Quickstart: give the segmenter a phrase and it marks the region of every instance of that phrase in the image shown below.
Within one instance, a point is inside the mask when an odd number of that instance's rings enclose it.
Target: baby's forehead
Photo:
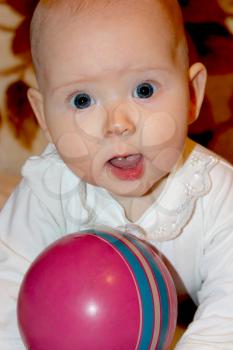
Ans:
[[[155,9],[156,7],[157,16],[163,16],[165,13],[171,19],[175,20],[180,11],[180,8],[177,0],[116,0],[40,0],[37,7],[37,11],[34,11],[39,15],[41,11],[44,14],[51,11],[51,13],[55,14],[62,14],[75,15],[80,14],[86,11],[86,13],[93,13],[101,11],[106,11],[115,9],[119,8],[122,10],[131,8],[135,10],[135,9],[140,8],[150,8]],[[180,20],[180,15],[178,17]]]
[[[182,18],[180,9],[177,0],[95,0],[40,0],[33,17],[31,25],[31,35],[32,43],[38,40],[40,36],[42,37],[47,27],[52,27],[54,23],[60,23],[60,26],[67,26],[67,21],[77,20],[77,16],[81,15],[88,16],[96,16],[94,17],[102,16],[103,21],[110,15],[115,14],[115,16],[121,16],[127,13],[132,15],[137,12],[140,13],[141,19],[143,22],[143,14],[150,12],[154,15],[153,21],[159,20],[160,23],[170,29],[174,35],[182,28]],[[132,20],[132,16],[129,20]]]
[[[127,25],[120,30],[127,30],[130,25],[134,25],[135,20],[143,22],[141,26],[145,25],[148,20],[152,23],[161,23],[157,28],[161,33],[161,38],[165,34],[167,38],[171,38],[171,45],[175,48],[179,39],[183,35],[182,24],[182,18],[178,4],[176,0],[86,0],[41,0],[37,8],[33,17],[31,29],[31,42],[33,59],[36,69],[43,65],[43,59],[40,57],[42,52],[47,51],[47,44],[55,37],[57,41],[57,33],[66,29],[67,24],[74,24],[73,28],[75,29],[78,22],[78,37],[82,29],[87,30],[87,27],[83,28],[82,23],[86,26],[93,21],[96,23],[97,18],[99,19],[98,26],[104,26],[107,31],[105,22],[110,19],[114,17],[121,19],[123,16],[127,21]],[[85,16],[89,21],[81,21]],[[140,22],[136,24],[140,26]]]

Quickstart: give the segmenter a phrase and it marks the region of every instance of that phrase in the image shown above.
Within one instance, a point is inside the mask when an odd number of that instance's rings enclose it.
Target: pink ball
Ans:
[[[175,288],[171,278],[165,266],[150,246],[131,236],[114,231],[104,231],[90,230],[66,236],[51,245],[35,260],[26,274],[20,289],[17,308],[19,329],[25,345],[28,349],[41,350],[145,350],[166,349],[172,341],[176,325],[177,313],[177,301]]]

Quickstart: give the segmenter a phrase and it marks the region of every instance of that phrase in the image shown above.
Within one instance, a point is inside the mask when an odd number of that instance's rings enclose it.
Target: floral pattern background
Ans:
[[[199,59],[206,65],[209,75],[206,96],[200,117],[190,128],[190,136],[202,144],[219,153],[233,163],[233,42],[232,38],[233,32],[233,0],[180,0],[190,44],[190,56],[192,61]],[[35,143],[38,138],[38,132],[39,128],[26,97],[28,86],[33,79],[29,40],[29,29],[31,16],[38,0],[0,0],[0,34],[9,34],[9,47],[11,54],[15,59],[6,64],[1,68],[2,55],[0,55],[0,84],[2,79],[8,78],[9,82],[4,88],[0,110],[0,149],[1,147],[1,128],[8,128],[8,137],[14,139],[13,152],[27,150],[28,153],[32,152]],[[1,14],[1,9],[7,9],[18,19],[10,23],[6,22]]]

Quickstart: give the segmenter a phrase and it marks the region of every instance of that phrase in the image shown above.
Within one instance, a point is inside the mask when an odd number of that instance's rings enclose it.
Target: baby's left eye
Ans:
[[[153,95],[155,91],[155,87],[152,84],[148,83],[145,82],[138,85],[134,91],[133,96],[141,99],[145,99],[149,98]]]
[[[72,106],[78,109],[84,109],[88,108],[95,102],[92,97],[88,94],[84,93],[79,93],[72,97],[71,102]]]

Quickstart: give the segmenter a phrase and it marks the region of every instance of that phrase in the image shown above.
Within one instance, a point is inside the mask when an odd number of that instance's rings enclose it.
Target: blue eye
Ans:
[[[141,99],[146,99],[150,98],[153,95],[155,90],[154,86],[149,83],[142,83],[137,86],[135,91],[134,93],[134,97],[137,97]]]
[[[90,95],[89,95],[85,93],[80,93],[72,97],[71,103],[75,108],[80,109],[85,109],[91,106],[94,102]]]

